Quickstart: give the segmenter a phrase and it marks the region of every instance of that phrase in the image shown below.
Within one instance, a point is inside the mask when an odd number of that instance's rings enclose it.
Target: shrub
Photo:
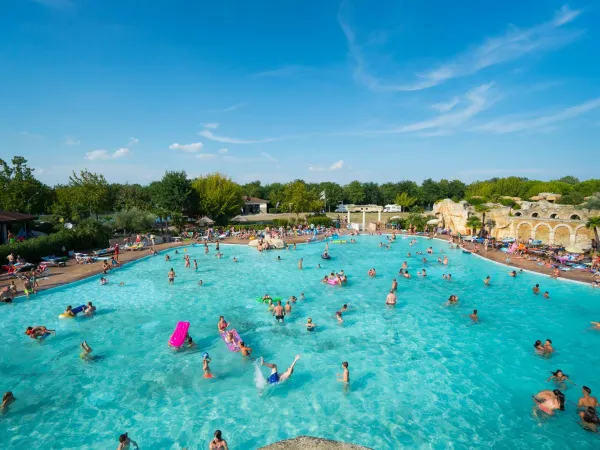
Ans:
[[[0,245],[0,260],[5,261],[7,256],[12,252],[24,258],[29,262],[35,263],[41,261],[41,257],[53,255],[63,255],[62,247],[64,246],[67,250],[78,251],[107,246],[110,233],[104,226],[94,221],[84,221],[72,230],[62,230],[56,233],[34,239],[30,239],[20,243],[5,245]]]
[[[314,216],[308,218],[308,224],[311,224],[316,226],[320,226],[331,227],[333,224],[333,220],[330,218],[326,216]]]
[[[468,204],[474,206],[478,205],[481,205],[485,203],[485,201],[483,198],[473,197],[471,198],[466,199],[467,203],[470,203]]]
[[[515,201],[511,199],[507,198],[503,198],[499,200],[499,202],[500,204],[507,207],[512,207],[515,205]]]
[[[273,219],[273,224],[277,227],[286,227],[289,225],[289,221],[286,219]]]
[[[279,212],[280,211],[276,208],[269,208],[268,211],[269,214],[278,214]]]

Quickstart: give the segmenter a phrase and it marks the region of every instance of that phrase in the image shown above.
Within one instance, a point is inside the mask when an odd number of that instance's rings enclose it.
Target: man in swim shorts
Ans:
[[[283,374],[279,375],[277,371],[277,365],[275,364],[265,363],[263,358],[261,356],[261,365],[267,366],[271,369],[271,373],[267,380],[268,384],[276,384],[287,380],[293,373],[294,367],[297,362],[300,358],[300,355],[296,355],[296,356],[293,362]]]
[[[277,304],[273,309],[273,315],[278,322],[284,322],[285,312],[284,308],[281,305],[281,300],[277,300]]]
[[[396,304],[397,298],[395,294],[393,289],[392,288],[386,298],[386,305],[392,305],[392,306]]]
[[[591,396],[591,389],[586,386],[582,386],[582,393],[583,397],[578,400],[577,408],[587,409],[585,408],[590,407],[598,408],[598,402],[596,398],[597,397]]]

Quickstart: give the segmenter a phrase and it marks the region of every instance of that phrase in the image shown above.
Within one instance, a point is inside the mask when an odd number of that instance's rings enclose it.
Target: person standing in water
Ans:
[[[584,409],[588,407],[592,407],[597,408],[598,406],[598,401],[595,396],[591,396],[591,389],[586,386],[582,386],[582,397],[578,401],[577,408]]]
[[[396,291],[398,286],[398,284],[396,278],[393,278],[391,289],[392,291]]]
[[[538,295],[540,291],[539,284],[537,284],[532,288],[532,292],[536,295]]]
[[[140,449],[137,443],[128,437],[128,433],[125,433],[119,436],[119,445],[116,450],[130,450],[132,444],[136,449]]]
[[[198,264],[196,259],[194,259],[194,268],[196,272],[198,269]]]
[[[298,269],[301,270],[303,269],[303,258],[300,258],[299,262],[298,260]]]
[[[8,410],[8,406],[9,406],[16,401],[16,399],[13,394],[12,391],[8,391],[3,395],[2,402],[0,405],[0,412],[5,412]]]
[[[251,352],[252,352],[252,348],[246,346],[244,342],[243,341],[239,341],[239,345],[240,353],[245,357],[250,356]]]
[[[214,437],[210,443],[209,448],[209,450],[228,450],[228,446],[226,441],[222,438],[222,434],[221,430],[216,430],[214,433]]]
[[[397,301],[397,297],[394,292],[394,289],[391,289],[386,298],[386,305],[390,305],[391,306],[395,305]]]
[[[212,374],[209,365],[210,361],[211,363],[211,358],[210,358],[208,353],[205,353],[201,356],[203,356],[203,366],[204,378],[215,378]]]
[[[345,383],[349,383],[350,379],[349,371],[348,366],[348,362],[343,362],[342,364],[343,372],[342,374],[338,374],[338,376],[337,381],[340,382]]]
[[[292,312],[292,308],[290,302],[290,300],[288,300],[285,307],[285,311],[286,315],[288,315]]]
[[[284,308],[281,305],[281,300],[277,300],[277,304],[273,309],[272,315],[276,317],[274,318],[279,322],[284,322],[285,312]]]
[[[171,268],[168,274],[169,285],[174,283],[174,279],[176,276],[175,272],[174,272],[173,268]]]
[[[484,281],[484,284],[488,286],[489,286],[491,281],[491,277],[488,275]]]
[[[295,359],[285,372],[279,376],[277,369],[277,364],[265,363],[263,358],[261,357],[260,361],[262,366],[266,366],[271,369],[271,373],[267,380],[268,384],[276,384],[285,381],[290,378],[293,372],[295,365],[300,358],[300,355],[296,355]]]

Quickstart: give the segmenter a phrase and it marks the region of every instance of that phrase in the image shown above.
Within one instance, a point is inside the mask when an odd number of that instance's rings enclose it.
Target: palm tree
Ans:
[[[481,219],[479,217],[472,215],[473,216],[469,216],[466,222],[467,227],[471,229],[472,231],[472,235],[475,235],[476,233],[477,228],[481,227],[482,225]]]
[[[485,205],[486,204],[482,204],[480,205],[475,205],[475,209],[477,212],[482,214],[480,235],[484,235],[483,234],[485,228],[486,218],[486,213],[490,211],[490,208]]]
[[[598,232],[598,228],[600,228],[600,216],[594,216],[589,218],[586,224],[586,227],[592,229],[594,233],[595,239],[597,244],[600,244],[599,234]]]

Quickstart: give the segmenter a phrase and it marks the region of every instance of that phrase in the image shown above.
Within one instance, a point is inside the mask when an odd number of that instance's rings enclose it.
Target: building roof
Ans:
[[[5,211],[0,210],[0,223],[4,223],[19,222],[35,220],[36,216],[31,215],[22,213]]]
[[[263,199],[252,197],[246,196],[245,198],[244,196],[244,201],[246,204],[253,203],[268,203],[268,201]]]

